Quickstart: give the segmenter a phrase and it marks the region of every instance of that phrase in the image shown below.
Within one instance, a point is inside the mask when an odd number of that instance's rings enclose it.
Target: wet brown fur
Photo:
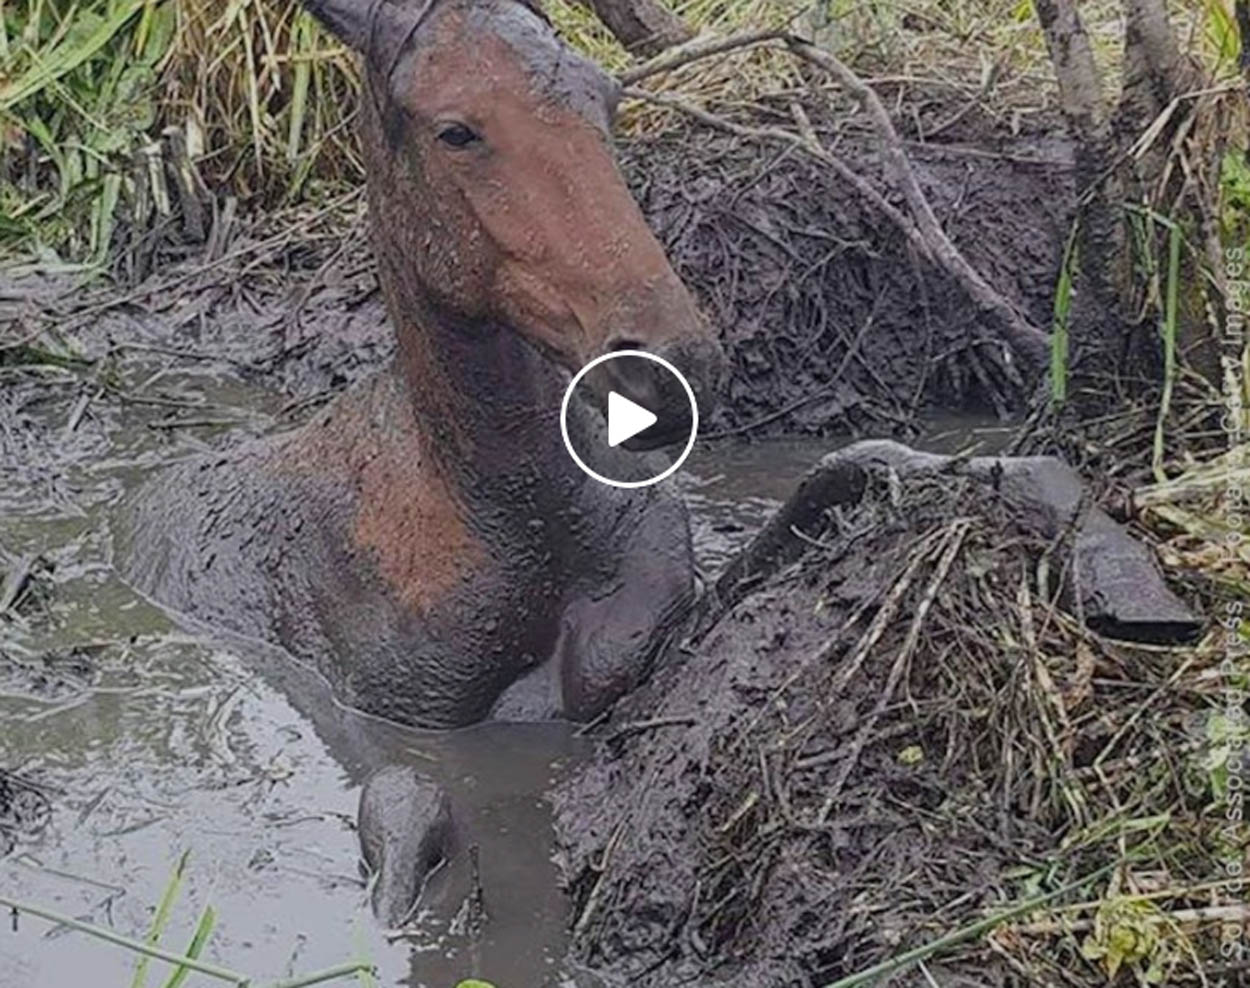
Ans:
[[[444,0],[408,5],[351,0],[308,0],[310,8],[367,56],[361,132],[380,285],[399,344],[394,369],[351,390],[296,434],[253,442],[212,461],[181,466],[142,493],[120,555],[133,583],[181,611],[282,645],[316,664],[346,702],[393,719],[432,726],[460,725],[490,714],[507,717],[592,716],[641,679],[690,598],[693,577],[685,506],[663,487],[623,492],[591,481],[573,464],[560,439],[559,406],[570,371],[615,345],[650,348],[684,368],[703,401],[718,385],[724,355],[626,189],[607,141],[615,86],[599,69],[559,44],[548,25],[518,0]],[[576,402],[569,431],[594,443],[603,421]],[[645,457],[618,451],[623,474],[656,473]],[[469,127],[480,139],[455,148],[442,136],[449,126]]]

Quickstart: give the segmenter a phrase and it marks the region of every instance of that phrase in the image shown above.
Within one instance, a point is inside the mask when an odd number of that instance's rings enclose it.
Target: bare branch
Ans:
[[[1106,138],[1107,115],[1102,96],[1101,81],[1090,44],[1074,0],[1035,0],[1035,7],[1046,41],[1058,82],[1063,112],[1077,139],[1084,143],[1102,144]]]
[[[776,141],[791,144],[825,164],[851,185],[899,228],[926,259],[933,260],[927,245],[914,223],[882,197],[880,193],[860,175],[818,143],[806,140],[798,134],[777,127],[756,127],[739,124],[714,114],[678,96],[637,89],[626,89],[623,95],[676,110],[714,129],[745,138],[762,141]]]
[[[647,56],[659,53],[690,38],[693,32],[678,16],[657,0],[577,0],[584,6],[589,8],[627,50]]]
[[[1148,85],[1152,91],[1155,112],[1171,99],[1197,83],[1197,78],[1188,78],[1191,74],[1185,72],[1177,37],[1163,0],[1125,0],[1125,49],[1126,67],[1124,88],[1127,94],[1135,85]]]
[[[797,55],[830,73],[859,101],[871,118],[884,144],[886,156],[930,257],[962,285],[979,309],[992,319],[999,334],[1034,369],[1040,366],[1049,351],[1048,335],[1032,325],[1011,304],[992,288],[962,254],[946,234],[919,185],[899,136],[888,113],[876,92],[843,63],[828,52],[795,38],[790,38],[787,43]]]
[[[643,63],[623,71],[618,78],[622,86],[631,86],[648,77],[671,70],[701,59],[739,49],[747,48],[786,38],[788,34],[786,30],[768,29],[743,32],[727,36],[703,35],[671,48]]]
[[[854,188],[898,228],[922,257],[942,268],[962,286],[979,308],[995,317],[995,327],[1030,370],[1038,370],[1048,355],[1049,339],[1045,333],[1027,323],[966,261],[937,225],[939,237],[933,238],[887,200],[865,179],[820,144],[804,118],[800,116],[800,124],[807,136],[776,127],[753,127],[737,123],[716,115],[680,97],[637,89],[627,89],[624,95],[676,110],[714,129],[753,140],[776,141],[790,144],[823,163]]]

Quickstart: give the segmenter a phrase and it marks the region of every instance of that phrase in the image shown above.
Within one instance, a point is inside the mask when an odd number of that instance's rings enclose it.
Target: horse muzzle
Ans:
[[[593,390],[605,399],[609,391],[615,391],[655,414],[658,420],[655,425],[622,444],[628,451],[642,451],[660,448],[686,440],[690,433],[692,413],[688,396],[678,380],[659,363],[642,358],[605,361],[587,375]],[[686,338],[657,347],[646,347],[636,343],[616,342],[609,352],[636,350],[653,354],[671,364],[686,380],[694,394],[700,422],[705,423],[715,409],[727,375],[728,365],[724,350],[711,335]]]

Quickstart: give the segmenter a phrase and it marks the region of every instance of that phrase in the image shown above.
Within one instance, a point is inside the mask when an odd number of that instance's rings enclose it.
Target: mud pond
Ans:
[[[543,794],[553,776],[574,764],[587,742],[566,725],[489,725],[450,734],[413,733],[337,708],[318,680],[286,660],[242,643],[216,643],[176,623],[121,582],[109,567],[109,507],[148,471],[177,457],[282,426],[282,399],[232,378],[152,362],[162,393],[214,410],[198,425],[169,427],[169,406],[109,403],[53,367],[44,379],[0,382],[0,548],[9,560],[36,560],[19,600],[0,617],[0,767],[44,786],[53,810],[34,832],[0,832],[0,888],[3,894],[133,936],[143,936],[182,852],[190,856],[161,944],[182,951],[204,906],[215,908],[218,923],[203,957],[267,982],[331,966],[363,953],[376,963],[381,984],[447,988],[473,975],[507,986],[592,984],[560,966],[566,919],[551,853],[551,825]],[[399,760],[417,761],[448,786],[470,839],[478,845],[488,921],[477,939],[458,931],[464,876],[439,875],[417,922],[398,939],[381,931],[368,912],[353,824],[360,783],[373,766]],[[837,443],[807,440],[753,444],[707,443],[697,450],[678,481],[690,500],[701,567],[711,574],[744,542],[811,463]],[[0,932],[0,984],[7,988],[130,985],[136,955],[25,914]],[[978,439],[991,448],[1002,433],[983,421],[933,420],[919,445],[952,451]],[[148,982],[163,983],[165,966],[154,961]],[[216,983],[194,974],[186,984]]]

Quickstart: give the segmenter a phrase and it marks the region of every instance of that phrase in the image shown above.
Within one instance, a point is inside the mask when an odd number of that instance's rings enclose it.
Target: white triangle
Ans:
[[[615,391],[610,391],[608,397],[607,412],[608,434],[608,447],[615,447],[655,424],[658,420],[655,414]]]

